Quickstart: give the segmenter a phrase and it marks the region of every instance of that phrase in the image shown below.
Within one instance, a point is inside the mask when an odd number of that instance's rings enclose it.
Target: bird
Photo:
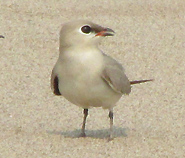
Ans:
[[[128,95],[131,91],[131,85],[136,84],[152,81],[152,79],[146,80],[142,80],[130,81],[126,75],[124,69],[120,63],[111,57],[107,55],[100,50],[98,46],[102,38],[108,36],[112,36],[116,33],[113,30],[107,27],[103,27],[90,21],[86,20],[76,20],[67,23],[63,25],[60,32],[59,45],[59,57],[52,71],[51,76],[51,89],[55,95],[62,96],[72,103],[82,108],[84,114],[80,137],[86,137],[85,129],[86,127],[86,121],[88,114],[89,108],[94,107],[101,107],[104,109],[108,109],[109,111],[108,117],[110,118],[109,140],[113,140],[113,109],[120,98],[124,95]]]
[[[6,38],[2,35],[0,35],[0,38]]]

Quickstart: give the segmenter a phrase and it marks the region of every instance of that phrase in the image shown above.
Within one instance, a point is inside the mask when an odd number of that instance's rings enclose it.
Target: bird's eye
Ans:
[[[86,25],[82,27],[81,30],[83,33],[88,34],[90,33],[92,29],[91,28],[90,26]]]

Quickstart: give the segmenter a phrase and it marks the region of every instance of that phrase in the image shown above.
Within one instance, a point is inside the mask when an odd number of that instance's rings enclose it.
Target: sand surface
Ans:
[[[4,39],[0,38],[0,158],[66,158],[70,157],[75,158],[90,157],[99,158],[174,158],[181,158],[185,157],[185,0],[112,0],[108,1],[90,0],[73,1],[65,0],[1,0],[0,5],[0,35],[5,35]],[[114,140],[108,143],[107,140],[109,126],[108,111],[100,108],[96,108],[90,109],[87,124],[87,138],[78,138],[80,131],[83,116],[82,109],[70,103],[62,97],[54,96],[50,88],[50,77],[51,71],[58,57],[58,44],[59,32],[62,24],[75,19],[86,19],[94,22],[98,24],[112,28],[116,33],[115,37],[105,38],[100,45],[102,50],[122,63],[130,80],[145,79],[155,78],[155,82],[133,86],[131,95],[121,98],[114,110]]]

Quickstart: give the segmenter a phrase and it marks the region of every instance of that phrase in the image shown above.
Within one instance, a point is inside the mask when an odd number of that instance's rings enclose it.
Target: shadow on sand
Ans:
[[[86,137],[101,139],[104,139],[109,137],[109,129],[104,129],[102,130],[86,130]],[[55,135],[61,135],[67,138],[79,138],[81,131],[80,129],[75,129],[77,130],[69,131],[53,131],[47,130],[47,133]],[[129,129],[126,128],[114,127],[114,131],[113,136],[114,138],[123,137],[127,137],[126,131]]]

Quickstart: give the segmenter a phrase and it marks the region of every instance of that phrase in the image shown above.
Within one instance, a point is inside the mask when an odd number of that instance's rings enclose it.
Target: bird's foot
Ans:
[[[82,133],[78,136],[81,137],[86,137],[86,134],[84,133]]]
[[[108,141],[108,142],[112,141],[114,139],[111,134],[110,136],[109,134]]]

